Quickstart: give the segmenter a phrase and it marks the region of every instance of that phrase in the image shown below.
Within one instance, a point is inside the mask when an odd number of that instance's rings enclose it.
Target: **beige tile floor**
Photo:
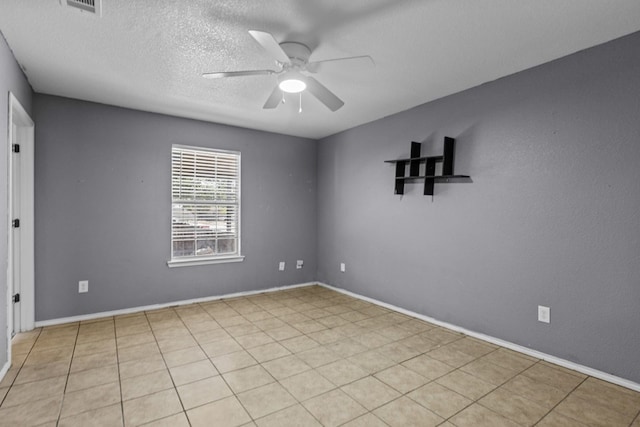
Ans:
[[[640,426],[640,393],[575,372],[316,286],[302,288],[44,328],[16,336],[13,341],[14,364],[0,385],[0,426],[38,425],[47,426],[139,425],[168,426],[413,426]]]

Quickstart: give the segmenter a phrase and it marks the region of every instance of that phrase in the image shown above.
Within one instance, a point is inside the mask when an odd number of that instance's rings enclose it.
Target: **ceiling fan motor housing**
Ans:
[[[302,67],[307,64],[311,54],[311,51],[309,47],[301,43],[295,42],[284,42],[279,44],[282,49],[287,55],[290,59],[293,66]]]

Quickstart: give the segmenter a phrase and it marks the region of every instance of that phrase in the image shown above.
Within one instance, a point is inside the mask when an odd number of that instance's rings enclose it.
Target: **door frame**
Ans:
[[[7,304],[7,331],[8,359],[11,360],[11,343],[13,324],[13,307],[12,294],[14,273],[13,258],[13,235],[12,231],[13,191],[20,191],[20,263],[19,267],[21,280],[20,285],[21,302],[20,330],[15,332],[20,332],[33,329],[35,320],[34,277],[34,179],[35,129],[34,122],[13,93],[9,92],[7,156],[8,155],[7,179],[8,187],[8,218],[7,229],[8,233]],[[20,145],[20,189],[14,189],[13,174],[13,144],[14,138]]]

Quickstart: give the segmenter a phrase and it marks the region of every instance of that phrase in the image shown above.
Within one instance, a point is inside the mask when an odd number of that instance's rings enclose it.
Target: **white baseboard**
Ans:
[[[110,311],[53,319],[35,322],[35,327],[43,327],[89,320],[93,320],[101,318],[135,313],[166,308],[176,306],[186,305],[196,303],[201,303],[224,299],[240,297],[292,289],[309,286],[318,284],[315,282],[309,282],[307,283],[297,284],[271,288],[260,290],[240,292],[215,296],[211,296],[193,299],[177,301],[159,304],[135,307]]]
[[[35,322],[35,327],[42,327],[74,322],[97,319],[107,317],[134,313],[196,303],[201,303],[223,299],[254,295],[262,293],[273,292],[315,285],[319,285],[328,289],[399,312],[406,315],[438,325],[493,344],[501,346],[584,374],[640,392],[640,384],[623,378],[538,351],[494,337],[466,329],[462,327],[417,313],[386,303],[320,282],[310,282],[306,283],[277,287],[261,290],[241,292],[216,296],[212,296],[152,305],[103,312]],[[0,381],[9,369],[8,361],[0,372]]]
[[[337,292],[381,306],[398,312],[416,318],[456,331],[475,338],[519,352],[584,374],[640,392],[640,384],[617,376],[582,365],[554,356],[497,338],[470,330],[417,313],[386,303],[342,289],[326,284],[318,282],[319,285]]]

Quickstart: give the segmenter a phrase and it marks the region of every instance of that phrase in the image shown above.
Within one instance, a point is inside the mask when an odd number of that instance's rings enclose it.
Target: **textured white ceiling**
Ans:
[[[412,107],[640,30],[640,0],[289,0],[103,0],[102,18],[60,6],[59,0],[0,0],[0,29],[37,92],[311,138],[323,137]],[[265,76],[206,80],[200,76],[204,72],[273,68],[273,60],[246,32],[251,29],[269,31],[280,41],[299,41],[313,48],[312,60],[367,54],[375,58],[375,69],[359,69],[344,65],[325,68],[315,77],[346,102],[343,108],[333,113],[308,94],[302,95],[303,113],[298,114],[297,96],[274,110],[261,109],[276,83],[276,76]]]

